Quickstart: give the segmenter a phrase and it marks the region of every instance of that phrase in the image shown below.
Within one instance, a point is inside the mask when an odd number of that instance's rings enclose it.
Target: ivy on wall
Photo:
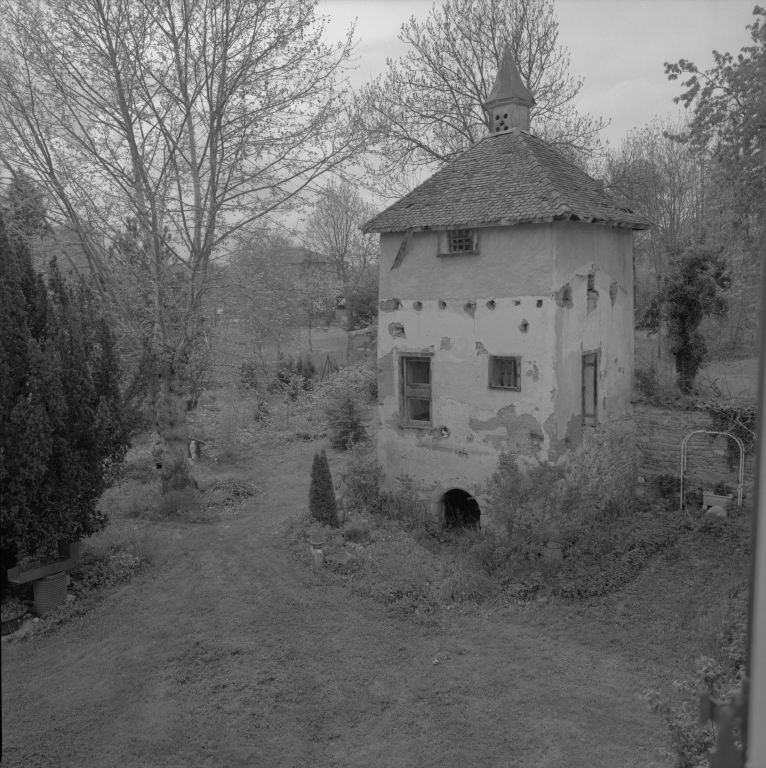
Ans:
[[[706,403],[705,408],[712,418],[715,429],[719,431],[731,433],[742,441],[745,449],[745,456],[753,455],[755,444],[755,434],[757,419],[757,405],[754,401],[745,403]],[[739,461],[739,449],[735,442],[727,437],[727,461],[732,472]]]

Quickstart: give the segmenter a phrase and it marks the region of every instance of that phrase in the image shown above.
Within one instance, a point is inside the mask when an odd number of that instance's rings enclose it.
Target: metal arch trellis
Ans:
[[[704,430],[695,430],[687,435],[682,442],[681,451],[680,503],[680,511],[683,511],[684,499],[684,474],[686,469],[687,451],[687,445],[691,437],[697,434],[724,435],[735,440],[740,450],[740,460],[737,504],[739,508],[742,504],[743,485],[744,475],[744,462],[745,452],[743,440],[729,432],[725,432]]]

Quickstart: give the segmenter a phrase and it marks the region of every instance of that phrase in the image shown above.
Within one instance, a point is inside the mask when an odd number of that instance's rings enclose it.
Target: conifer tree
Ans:
[[[53,261],[51,265],[49,285],[34,275],[29,247],[17,231],[10,235],[0,211],[0,495],[3,499],[0,522],[3,545],[3,571],[18,554],[48,554],[60,539],[75,541],[102,529],[108,520],[96,507],[114,469],[124,457],[129,444],[129,424],[118,386],[119,369],[113,334],[88,288],[83,283],[74,288],[66,284]]]
[[[312,467],[309,495],[309,508],[312,515],[320,523],[336,527],[338,523],[338,512],[331,472],[325,450],[315,451]]]
[[[332,447],[338,450],[346,450],[367,438],[365,422],[361,408],[351,395],[347,394],[338,398],[326,411],[330,428]]]

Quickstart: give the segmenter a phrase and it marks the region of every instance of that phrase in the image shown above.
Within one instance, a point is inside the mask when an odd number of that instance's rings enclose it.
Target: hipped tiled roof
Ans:
[[[651,223],[629,209],[620,206],[598,186],[597,182],[535,135],[514,128],[507,133],[486,137],[471,147],[460,157],[441,169],[411,192],[365,224],[363,232],[396,232],[414,228],[456,227],[480,224],[505,224],[538,223],[560,220],[586,221],[647,230]]]

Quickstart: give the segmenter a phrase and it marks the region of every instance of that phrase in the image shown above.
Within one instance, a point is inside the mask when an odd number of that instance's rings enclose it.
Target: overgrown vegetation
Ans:
[[[332,477],[325,449],[315,452],[311,472],[311,482],[309,492],[309,510],[314,519],[322,524],[337,527],[338,523],[338,511]]]
[[[545,605],[551,600],[554,613],[576,605],[599,616],[606,606],[632,601],[639,624],[645,611],[657,623],[656,606],[673,592],[694,568],[704,562],[685,601],[685,612],[697,622],[692,651],[661,623],[641,631],[659,632],[652,642],[664,644],[678,657],[694,652],[697,675],[680,673],[674,689],[647,693],[647,703],[666,719],[676,766],[699,766],[715,740],[712,729],[697,722],[698,695],[705,689],[718,696],[731,694],[739,684],[744,656],[745,577],[729,576],[728,587],[713,596],[721,577],[716,562],[745,563],[749,550],[749,509],[732,509],[727,519],[704,514],[696,507],[685,517],[676,512],[678,479],[668,474],[657,482],[665,498],[630,511],[612,505],[586,513],[577,506],[578,490],[569,488],[563,469],[543,465],[523,470],[509,453],[501,459],[482,508],[495,516],[496,530],[434,531],[427,526],[424,504],[411,493],[380,495],[377,481],[379,469],[374,451],[360,444],[350,451],[342,475],[342,500],[345,510],[345,543],[330,544],[330,552],[342,549],[351,554],[350,561],[327,568],[353,590],[386,603],[394,610],[429,622],[438,610],[457,606],[490,606],[495,610],[506,604]],[[308,513],[294,521],[290,534],[304,555],[311,519]],[[551,539],[559,543],[560,559],[545,557]],[[668,605],[669,616],[687,626],[689,619],[680,616],[676,605]],[[633,620],[627,613],[618,622],[628,628]]]
[[[338,393],[326,412],[329,425],[331,446],[337,449],[346,450],[367,439],[366,420],[362,408],[350,394],[345,395]]]
[[[729,403],[712,403],[707,405],[706,409],[712,416],[715,429],[724,432],[728,432],[739,438],[743,443],[746,457],[753,454],[755,446],[755,432],[757,421],[757,402],[731,402]],[[727,459],[730,470],[739,466],[739,447],[734,440],[727,438]]]
[[[691,394],[696,376],[706,358],[707,346],[699,327],[705,316],[723,316],[727,310],[727,303],[721,294],[731,286],[731,278],[727,273],[727,266],[721,249],[707,246],[704,239],[684,246],[676,246],[668,250],[672,268],[647,311],[646,327],[656,332],[662,319],[666,321],[671,352],[675,359],[679,390],[684,394]]]

